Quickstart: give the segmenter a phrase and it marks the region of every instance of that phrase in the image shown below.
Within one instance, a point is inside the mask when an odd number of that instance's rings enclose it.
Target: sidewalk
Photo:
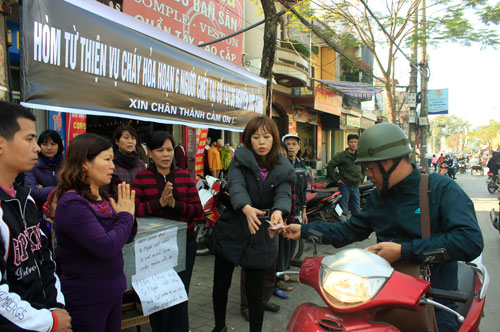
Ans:
[[[190,289],[189,300],[189,312],[190,328],[191,332],[211,332],[214,326],[212,299],[213,269],[214,261],[214,255],[197,256],[194,267]],[[286,301],[273,296],[271,302],[281,306],[281,310],[277,313],[265,312],[263,328],[263,332],[267,332],[284,331],[296,307],[302,303],[309,302],[323,306],[324,302],[316,292],[309,286],[299,283],[289,283],[295,289],[287,293],[289,297]],[[249,330],[249,323],[240,315],[240,276],[241,270],[238,266],[234,271],[229,296],[227,310],[226,322],[229,332],[245,332]],[[318,245],[318,255],[322,256],[336,253],[337,249],[330,245]],[[356,247],[363,248],[374,243],[374,235],[373,238],[360,243],[356,243],[347,247]],[[312,256],[312,245],[306,242],[305,251],[303,257]],[[148,323],[140,326],[142,332],[152,332]],[[131,328],[123,331],[130,332],[135,332],[136,328]]]

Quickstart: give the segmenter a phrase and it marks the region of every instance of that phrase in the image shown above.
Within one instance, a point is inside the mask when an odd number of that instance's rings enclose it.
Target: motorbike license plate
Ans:
[[[339,217],[342,215],[343,211],[341,207],[339,207],[341,206],[337,204],[335,208],[335,212],[337,213]]]

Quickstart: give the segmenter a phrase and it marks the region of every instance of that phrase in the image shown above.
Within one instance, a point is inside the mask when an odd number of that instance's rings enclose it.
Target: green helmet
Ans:
[[[410,154],[412,150],[408,139],[402,129],[395,124],[387,123],[380,123],[369,128],[364,131],[359,138],[356,163],[361,163],[385,160],[406,156]]]

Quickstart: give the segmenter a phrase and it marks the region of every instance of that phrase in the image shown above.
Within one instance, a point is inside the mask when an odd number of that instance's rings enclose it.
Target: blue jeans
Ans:
[[[343,211],[343,215],[347,216],[349,208],[353,215],[360,211],[360,196],[359,187],[351,187],[344,184],[339,184],[339,189],[342,196],[340,200],[340,206]]]

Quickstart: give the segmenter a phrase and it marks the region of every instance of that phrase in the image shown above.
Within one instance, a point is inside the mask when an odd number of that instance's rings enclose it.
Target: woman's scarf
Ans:
[[[137,164],[137,159],[138,157],[137,152],[133,151],[132,153],[128,154],[124,153],[119,150],[116,150],[115,153],[114,162],[118,165],[126,169],[130,169],[134,168]]]

